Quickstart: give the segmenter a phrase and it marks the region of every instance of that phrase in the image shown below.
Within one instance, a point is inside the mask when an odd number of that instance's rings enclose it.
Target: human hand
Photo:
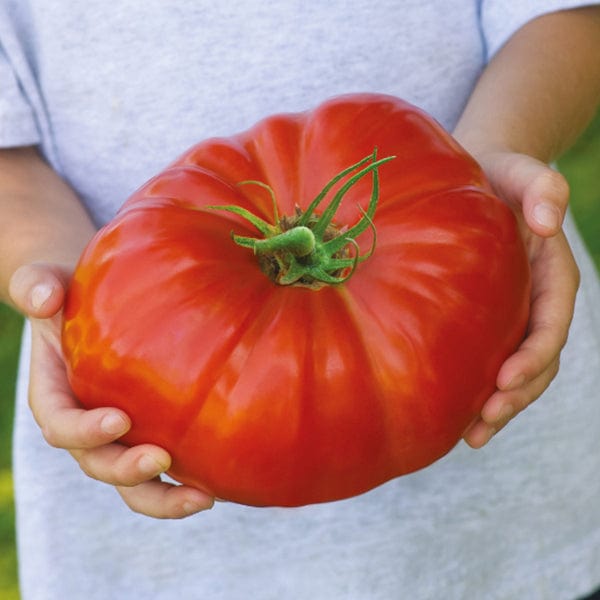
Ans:
[[[132,426],[128,416],[120,410],[111,408],[83,409],[69,388],[60,343],[62,312],[67,284],[70,276],[69,269],[57,265],[36,264],[20,267],[11,278],[9,291],[12,300],[20,311],[31,320],[32,344],[29,395],[30,408],[46,440],[52,446],[68,450],[88,476],[115,486],[125,503],[136,512],[158,518],[180,518],[212,507],[213,499],[199,490],[186,486],[174,485],[160,480],[160,475],[170,467],[171,458],[164,449],[148,444],[129,448],[115,441]]]
[[[517,215],[530,260],[532,279],[530,320],[526,337],[516,352],[504,362],[497,377],[497,390],[486,402],[479,417],[464,434],[465,441],[474,448],[482,447],[513,418],[539,397],[550,384],[558,372],[560,352],[566,342],[574,308],[575,298],[579,283],[579,271],[561,226],[568,203],[569,189],[566,180],[544,163],[525,155],[501,151],[476,156],[497,194],[509,203]]]

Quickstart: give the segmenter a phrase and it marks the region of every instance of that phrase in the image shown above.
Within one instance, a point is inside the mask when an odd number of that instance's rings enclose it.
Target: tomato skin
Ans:
[[[392,478],[426,467],[452,449],[493,391],[499,367],[524,338],[529,313],[530,275],[527,257],[513,213],[492,191],[477,163],[428,115],[399,99],[374,93],[337,97],[306,113],[271,116],[240,135],[200,142],[132,195],[112,222],[99,231],[83,253],[69,289],[64,315],[63,346],[71,386],[84,407],[114,406],[125,410],[134,425],[122,441],[127,444],[154,443],[167,449],[173,458],[171,477],[227,500],[258,506],[294,506],[340,499],[362,493]],[[233,243],[230,233],[257,237],[253,227],[237,215],[205,208],[210,205],[239,205],[272,223],[274,211],[267,190],[238,183],[252,179],[271,186],[281,215],[293,215],[297,206],[304,210],[333,176],[374,151],[396,159],[380,167],[380,198],[374,221],[377,235],[375,251],[345,283],[315,290],[274,284],[260,270],[252,252]],[[372,182],[367,176],[350,189],[334,219],[338,226],[355,224],[370,197]],[[370,247],[373,234],[369,230],[356,239],[362,250]]]

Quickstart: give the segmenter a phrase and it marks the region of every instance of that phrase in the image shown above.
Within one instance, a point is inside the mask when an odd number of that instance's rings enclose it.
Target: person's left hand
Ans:
[[[119,439],[131,426],[131,420],[123,411],[108,406],[87,410],[82,407],[70,387],[61,346],[62,316],[68,283],[72,276],[73,264],[34,263],[20,266],[10,279],[10,296],[14,305],[31,323],[31,351],[29,393],[29,405],[47,443],[54,447],[69,451],[83,472],[90,477],[114,486],[127,506],[135,512],[156,518],[169,519],[183,518],[212,507],[215,500],[202,490],[161,480],[160,475],[169,469],[172,457],[162,448],[148,443],[130,447],[119,443]]]
[[[497,390],[486,402],[479,416],[463,435],[464,439],[473,449],[482,447],[515,416],[539,397],[550,384],[558,372],[560,353],[566,342],[573,313],[576,293],[579,285],[579,271],[561,226],[568,203],[569,187],[563,176],[545,164],[528,156],[511,152],[497,151],[475,157],[484,169],[496,193],[510,205],[517,215],[530,260],[532,279],[530,320],[526,337],[516,352],[504,362],[497,377]]]

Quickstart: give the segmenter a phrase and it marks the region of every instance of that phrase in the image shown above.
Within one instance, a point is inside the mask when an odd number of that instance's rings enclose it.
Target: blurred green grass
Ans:
[[[600,111],[594,120],[575,145],[559,162],[559,168],[568,179],[571,189],[571,205],[576,222],[595,261],[596,266],[600,269]]]
[[[14,404],[15,377],[22,324],[22,319],[5,305],[0,304],[0,599],[5,600],[17,600],[19,597],[17,581],[17,560],[15,546],[15,516],[11,470],[11,447]]]
[[[13,403],[18,350],[22,325],[22,319],[7,307],[0,304],[0,600],[15,600],[19,598],[17,579],[17,561],[15,543],[13,490],[11,472],[11,442],[14,407]],[[574,147],[559,161],[560,170],[565,174],[571,185],[571,204],[575,218],[599,270],[600,268],[600,112],[596,118]]]

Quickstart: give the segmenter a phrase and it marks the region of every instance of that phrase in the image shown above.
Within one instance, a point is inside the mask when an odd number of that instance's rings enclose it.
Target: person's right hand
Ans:
[[[127,447],[115,441],[132,426],[128,416],[120,410],[108,407],[89,410],[82,408],[69,387],[60,342],[63,303],[71,270],[57,265],[33,264],[20,267],[10,279],[9,293],[16,307],[31,321],[32,339],[29,392],[30,407],[46,441],[52,446],[68,450],[88,476],[115,486],[125,503],[136,512],[158,518],[181,518],[212,507],[214,499],[199,490],[187,486],[171,484],[160,480],[160,475],[170,467],[171,459],[164,449],[149,444]]]

